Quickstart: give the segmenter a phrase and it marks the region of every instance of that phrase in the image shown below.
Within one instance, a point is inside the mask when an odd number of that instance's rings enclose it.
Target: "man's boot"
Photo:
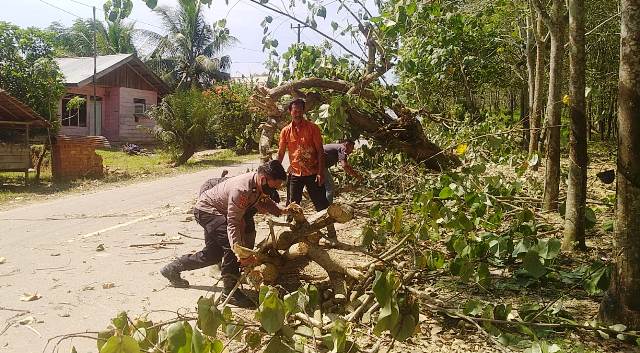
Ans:
[[[160,271],[161,274],[170,281],[171,285],[178,288],[189,288],[189,282],[181,277],[180,272],[183,270],[182,265],[178,260],[176,260],[163,267]]]
[[[234,292],[230,299],[229,303],[237,306],[242,308],[246,308],[255,309],[257,304],[242,292],[240,288],[237,288]],[[235,286],[237,281],[237,278],[230,276],[224,276],[223,279],[224,287],[223,291],[223,295],[225,299],[231,292]]]

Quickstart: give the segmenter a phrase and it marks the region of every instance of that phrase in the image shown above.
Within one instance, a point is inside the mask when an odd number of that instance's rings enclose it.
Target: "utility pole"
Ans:
[[[293,26],[293,24],[289,25],[291,26],[291,29],[297,29],[297,43],[300,44],[301,40],[301,29],[303,28],[310,27],[307,25],[302,25],[299,23],[298,22],[297,26]]]
[[[97,33],[96,22],[96,8],[97,7],[93,6],[93,51],[94,57],[93,76],[92,80],[93,86],[93,125],[94,135],[97,135],[97,108],[96,85],[97,61],[96,31]]]

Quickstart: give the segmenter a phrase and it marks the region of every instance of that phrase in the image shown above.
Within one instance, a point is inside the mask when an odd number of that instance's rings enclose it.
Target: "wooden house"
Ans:
[[[64,75],[67,92],[60,102],[59,109],[61,120],[61,134],[71,136],[104,136],[112,143],[152,143],[154,139],[151,131],[155,126],[154,121],[148,117],[146,113],[150,106],[157,104],[161,97],[171,92],[169,86],[133,54],[117,54],[97,57],[96,74],[96,98],[94,103],[93,93],[94,57],[57,58],[56,62]],[[85,103],[69,109],[69,103],[75,97],[83,98]],[[94,117],[94,104],[96,105],[96,113]]]
[[[49,122],[33,110],[28,106],[17,99],[4,90],[0,88],[0,172],[25,172],[25,184],[28,179],[28,172],[32,165],[29,141],[30,131],[31,127],[38,127],[45,128],[50,126]]]

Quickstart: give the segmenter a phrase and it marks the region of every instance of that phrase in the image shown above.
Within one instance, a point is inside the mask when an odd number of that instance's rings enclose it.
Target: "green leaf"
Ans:
[[[262,340],[263,334],[259,332],[253,331],[249,331],[245,336],[245,341],[246,343],[249,347],[254,349],[260,346]]]
[[[191,344],[191,352],[194,353],[209,353],[211,349],[209,341],[204,338],[200,331],[196,329],[197,330],[193,330],[193,332]]]
[[[410,296],[401,296],[398,302],[399,310],[400,314],[397,322],[390,330],[392,337],[399,341],[403,341],[412,336],[415,332],[419,317],[419,310],[418,303]]]
[[[465,315],[476,316],[481,315],[483,311],[484,306],[480,301],[473,299],[466,302],[463,312]]]
[[[600,261],[597,261],[590,265],[585,274],[584,285],[585,289],[589,295],[594,295],[606,290],[609,286],[611,274],[611,268]]]
[[[119,332],[123,333],[127,333],[129,330],[129,324],[128,317],[126,312],[122,311],[116,317],[111,320],[114,326]]]
[[[74,347],[76,346],[72,346],[71,353],[78,353],[76,348]]]
[[[624,332],[627,328],[628,327],[622,324],[616,324],[614,325],[609,326],[609,329],[613,330],[617,332]]]
[[[347,324],[345,320],[341,318],[334,320],[334,325],[331,330],[331,335],[333,343],[333,348],[332,352],[335,353],[339,352],[343,352],[346,344],[346,338]]]
[[[273,19],[273,17],[271,16],[266,16],[264,20],[268,23],[272,23]]]
[[[204,334],[215,337],[218,328],[224,321],[223,316],[217,308],[214,303],[215,302],[213,297],[210,298],[200,297],[197,304],[198,306],[198,312],[197,327],[201,329]]]
[[[334,32],[335,31],[338,29],[339,25],[337,22],[333,21],[332,20],[331,26]]]
[[[130,336],[113,336],[104,344],[100,350],[100,353],[140,353],[140,349],[137,341]]]
[[[277,290],[270,288],[266,294],[265,293],[264,299],[261,303],[258,309],[260,321],[262,326],[269,334],[274,334],[283,327],[285,316],[285,309],[283,301],[278,296]]]
[[[282,341],[282,337],[278,335],[276,335],[271,339],[266,347],[263,352],[264,353],[291,353],[293,352],[289,346],[284,344]]]
[[[285,315],[289,315],[294,314],[300,311],[301,311],[298,300],[300,295],[299,296],[298,290],[294,292],[286,295],[284,297]]]
[[[383,272],[377,272],[374,281],[372,289],[377,300],[380,306],[385,306],[392,298],[393,292],[395,288],[396,280],[395,275],[391,272],[386,270]]]
[[[380,309],[377,322],[374,328],[374,334],[379,335],[384,331],[393,328],[397,324],[399,316],[399,310],[397,302],[394,298],[390,298],[384,306]]]
[[[541,278],[543,276],[547,273],[547,270],[541,262],[537,251],[533,250],[529,250],[525,256],[523,260],[523,265],[524,269],[528,274],[537,279]]]
[[[157,4],[157,0],[144,0],[147,6],[152,10],[156,8]]]
[[[327,12],[325,7],[324,6],[320,6],[317,11],[317,16],[324,18],[326,18],[326,14]]]
[[[190,345],[188,346],[187,333],[185,327],[189,323],[177,322],[172,324],[167,327],[166,336],[169,351],[174,353],[181,352],[185,347],[190,347]]]
[[[440,199],[447,199],[454,195],[454,193],[453,191],[449,186],[445,187],[440,191],[439,196]]]
[[[114,330],[103,330],[98,333],[97,345],[98,351],[100,351],[103,345],[115,334]]]
[[[477,270],[478,279],[478,283],[486,289],[491,283],[491,277],[489,269],[487,263],[481,263]]]
[[[224,350],[224,343],[220,340],[217,339],[213,341],[211,345],[211,351],[215,353],[222,353]]]
[[[602,227],[603,231],[608,232],[612,232],[614,229],[614,220],[610,219],[604,221]]]

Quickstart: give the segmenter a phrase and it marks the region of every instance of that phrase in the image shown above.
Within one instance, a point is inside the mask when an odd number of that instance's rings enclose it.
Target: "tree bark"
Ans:
[[[529,141],[529,154],[532,155],[538,151],[538,145],[541,132],[541,123],[543,111],[543,91],[545,60],[544,62],[545,52],[545,44],[543,40],[543,23],[540,15],[537,15],[535,39],[536,47],[535,72],[533,95],[533,103],[531,111],[531,116],[530,127],[531,135]],[[533,166],[532,169],[537,169],[537,166]]]
[[[587,125],[585,110],[585,68],[586,64],[585,43],[585,33],[584,0],[569,0],[570,75],[570,115],[571,123],[570,130],[568,187],[567,194],[564,233],[562,248],[566,250],[571,250],[575,247],[582,249],[586,248],[585,239],[585,216],[587,185],[587,165],[588,161],[586,133]]]
[[[618,133],[617,194],[615,237],[615,266],[610,287],[600,307],[600,316],[602,320],[612,323],[621,323],[632,329],[640,329],[640,267],[640,207],[640,0],[621,0],[621,41],[618,96]]]
[[[543,210],[550,211],[558,209],[558,203],[560,179],[560,131],[561,95],[562,63],[564,51],[564,16],[563,12],[564,4],[564,0],[553,0],[549,28],[551,39],[550,59],[549,80],[547,104],[547,144],[545,174],[545,182],[543,200]]]
[[[195,146],[188,145],[190,146],[185,146],[184,145],[182,154],[178,157],[174,164],[174,168],[175,167],[185,164],[188,160],[196,151],[196,150]]]

